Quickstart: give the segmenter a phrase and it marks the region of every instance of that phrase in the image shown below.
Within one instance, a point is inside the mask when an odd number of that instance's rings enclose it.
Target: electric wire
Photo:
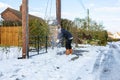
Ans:
[[[52,5],[52,0],[51,0],[50,7],[50,13],[49,11],[51,17]]]
[[[47,15],[48,6],[49,2],[49,0],[47,2],[45,13],[45,15],[44,19],[46,19]]]
[[[85,13],[87,9],[83,3],[83,1],[82,0],[78,0],[80,3],[82,7],[85,11]]]

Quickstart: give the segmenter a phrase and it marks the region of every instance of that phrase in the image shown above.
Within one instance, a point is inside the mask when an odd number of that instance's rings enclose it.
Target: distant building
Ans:
[[[22,18],[22,9],[20,6],[20,11],[13,9],[9,7],[8,8],[4,10],[1,14],[2,21],[5,21],[5,23],[13,22],[19,22],[17,23],[18,25],[15,25],[16,23],[15,24],[13,23],[13,25],[9,24],[5,25],[4,27],[0,27],[0,45],[15,46],[21,45],[22,40],[21,33],[20,35],[22,28],[21,30],[22,26],[21,28]],[[35,16],[29,14],[29,20],[36,19],[43,23],[45,23],[45,22],[42,18]],[[4,22],[2,22],[2,25],[4,25]],[[18,23],[19,23],[21,24],[19,25]]]
[[[120,32],[112,33],[108,32],[108,38],[113,39],[120,39]]]

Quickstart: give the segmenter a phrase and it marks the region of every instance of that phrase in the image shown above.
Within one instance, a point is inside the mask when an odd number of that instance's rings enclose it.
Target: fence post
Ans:
[[[39,35],[38,37],[38,55],[39,53]]]
[[[37,40],[37,36],[35,36],[35,48],[37,48],[37,42],[38,44]]]
[[[27,58],[29,58],[29,47],[28,45],[27,54]],[[29,46],[29,43],[28,44]]]
[[[47,44],[48,40],[47,42],[48,38],[46,35],[46,54],[47,52]]]

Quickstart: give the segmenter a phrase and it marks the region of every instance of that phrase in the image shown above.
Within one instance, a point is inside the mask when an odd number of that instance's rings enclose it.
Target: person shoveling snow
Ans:
[[[65,51],[66,55],[72,54],[72,46],[71,45],[73,38],[72,34],[68,31],[64,29],[59,25],[58,26],[58,34],[56,43],[58,44],[62,42],[64,37],[66,39],[65,43],[66,53]]]

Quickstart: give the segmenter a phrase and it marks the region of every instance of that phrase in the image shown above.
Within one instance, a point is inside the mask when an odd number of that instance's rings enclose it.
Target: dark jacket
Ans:
[[[59,32],[58,33],[58,38],[60,41],[63,40],[64,37],[66,40],[72,40],[73,38],[72,34],[66,30],[62,28],[61,28]]]

